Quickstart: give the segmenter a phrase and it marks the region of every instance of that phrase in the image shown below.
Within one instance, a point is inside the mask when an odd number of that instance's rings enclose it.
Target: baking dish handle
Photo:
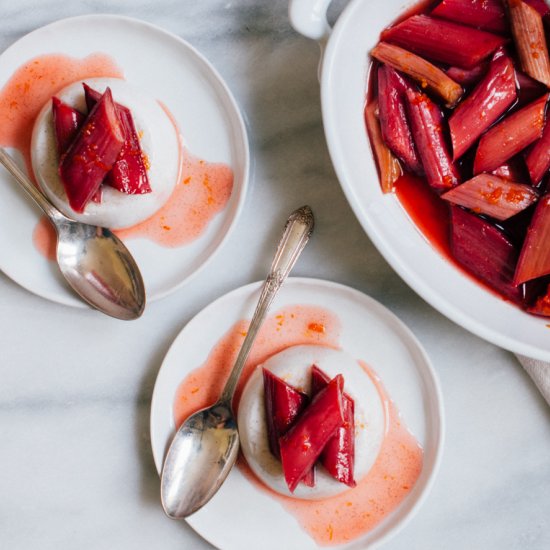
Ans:
[[[308,38],[318,41],[322,48],[330,35],[331,29],[327,21],[326,13],[332,0],[289,0],[289,15],[290,23],[296,31]]]

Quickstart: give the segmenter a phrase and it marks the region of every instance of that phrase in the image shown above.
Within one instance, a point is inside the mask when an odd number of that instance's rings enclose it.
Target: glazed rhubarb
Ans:
[[[505,12],[502,4],[500,0],[442,0],[431,13],[434,16],[488,31],[499,33],[505,33],[508,28],[508,24]]]
[[[321,454],[326,444],[342,425],[344,421],[343,412],[343,387],[344,381],[342,375],[338,375],[329,382],[313,399],[311,403],[288,432],[280,438],[281,461],[286,482],[290,491],[294,492],[298,484],[310,471]]]
[[[480,174],[443,194],[441,198],[458,205],[466,207],[475,212],[487,215],[498,220],[505,220],[528,208],[538,200],[538,193],[529,185],[511,182],[497,176],[488,174]]]
[[[550,273],[550,247],[548,244],[550,241],[550,194],[545,194],[538,202],[524,241],[514,277],[515,284],[519,284],[546,275]]]
[[[266,369],[263,369],[263,375],[266,419],[268,431],[269,446],[272,453],[276,458],[280,458],[279,438],[287,432],[298,416],[305,408],[309,401],[308,396],[304,393],[297,390],[275,375]]]
[[[550,30],[550,6],[543,0],[443,0],[422,7],[381,32],[379,43],[372,49],[371,83],[367,93],[366,112],[377,102],[387,104],[393,101],[392,88],[399,89],[397,84],[388,85],[390,70],[406,84],[406,116],[402,117],[395,108],[382,118],[381,151],[384,145],[396,153],[396,136],[407,136],[393,129],[407,123],[424,172],[423,177],[397,152],[404,176],[392,184],[398,199],[430,240],[469,272],[504,298],[537,315],[550,316],[550,215],[548,211],[550,174],[550,123],[547,117],[550,82],[550,64],[547,41]],[[438,70],[463,91],[455,104],[440,90],[444,88]],[[431,201],[440,205],[437,231],[433,231],[434,221],[419,198],[429,195]],[[437,77],[435,86],[426,76],[431,67]],[[413,196],[412,180],[424,189]]]
[[[356,485],[354,477],[355,447],[355,435],[354,400],[344,392],[342,402],[344,423],[337,431],[327,443],[321,454],[320,459],[322,464],[330,475],[335,479],[351,487]],[[312,396],[314,396],[320,391],[327,386],[331,378],[314,364],[311,374]]]
[[[422,162],[427,181],[431,187],[437,190],[449,189],[457,184],[459,180],[457,171],[450,156],[443,131],[444,120],[440,108],[424,94],[409,88],[406,93],[408,113],[411,125],[414,142]]]
[[[378,98],[379,116],[382,138],[392,151],[403,163],[406,169],[417,174],[423,174],[423,169],[414,145],[406,113],[406,103],[405,92],[411,86],[397,72],[390,67],[383,65],[378,69]]]
[[[504,119],[484,134],[479,143],[474,162],[474,174],[493,170],[524,149],[529,145],[541,137],[545,120],[545,112],[548,94],[545,95]]]
[[[542,17],[538,10],[521,0],[505,0],[515,44],[519,57],[522,69],[530,76],[536,80],[550,87],[550,60],[547,47]]]
[[[73,108],[56,97],[52,97],[52,113],[57,149],[60,156],[65,153],[73,140],[86,117],[79,111]]]
[[[119,191],[128,194],[142,194],[151,192],[147,173],[146,160],[142,150],[131,112],[127,107],[116,103],[116,107],[122,126],[125,138],[124,144],[113,168],[107,175],[105,182]],[[90,111],[101,95],[83,82],[86,103]]]
[[[535,142],[526,155],[525,160],[531,181],[534,184],[538,184],[546,173],[550,167],[550,121],[547,117],[541,138]]]
[[[111,169],[116,161],[124,143],[124,135],[120,120],[109,87],[107,89],[88,116],[60,163],[59,173],[65,189],[70,206],[77,212],[82,212],[88,202],[97,191],[106,175]]]
[[[457,67],[450,67],[445,70],[447,76],[462,86],[467,87],[474,85],[483,77],[487,70],[488,65],[484,62],[471,69],[464,69]]]
[[[461,97],[463,93],[462,87],[447,74],[433,64],[418,56],[398,46],[384,42],[381,42],[372,50],[371,55],[383,63],[382,67],[387,66],[391,67],[409,76],[425,88],[439,96],[447,106],[451,107],[455,105]],[[379,102],[384,97],[379,91]]]
[[[384,141],[382,137],[378,115],[379,109],[377,100],[365,106],[365,121],[370,140],[371,146],[375,157],[380,179],[382,191],[387,194],[392,191],[395,183],[402,173],[399,162]]]
[[[454,66],[468,69],[474,67],[489,56],[506,42],[506,38],[467,26],[424,15],[415,15],[392,27],[382,32],[381,40],[394,44],[428,59]]]
[[[494,56],[484,77],[474,89],[466,98],[453,112],[449,119],[449,127],[453,150],[454,161],[459,158],[474,144],[484,131],[488,129],[512,104],[516,99],[516,87],[514,66],[511,59],[500,50]]]
[[[456,206],[451,209],[451,246],[455,259],[473,274],[503,295],[516,302],[520,302],[522,297],[521,291],[513,281],[514,270],[518,256],[518,250],[506,235],[498,227],[485,220]]]

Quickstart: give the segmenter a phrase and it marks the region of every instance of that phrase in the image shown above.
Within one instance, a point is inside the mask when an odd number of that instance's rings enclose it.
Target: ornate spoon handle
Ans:
[[[234,391],[244,365],[256,336],[265,318],[267,312],[275,296],[285,280],[308,241],[314,226],[314,218],[310,206],[303,206],[292,213],[288,218],[269,273],[263,285],[258,303],[244,341],[229,378],[224,388],[219,401],[231,403]]]

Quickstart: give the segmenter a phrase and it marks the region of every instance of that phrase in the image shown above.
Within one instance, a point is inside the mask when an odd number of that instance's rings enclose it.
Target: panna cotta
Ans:
[[[56,142],[52,111],[52,102],[48,101],[39,114],[35,122],[31,144],[32,167],[38,183],[45,194],[56,207],[67,216],[78,221],[111,228],[124,228],[132,226],[150,217],[166,203],[177,183],[180,167],[180,145],[178,133],[167,114],[156,100],[135,89],[124,80],[113,78],[94,78],[85,80],[86,84],[101,94],[110,87],[114,101],[130,110],[143,154],[147,161],[147,175],[151,191],[144,194],[125,194],[108,185],[102,186],[101,202],[89,201],[82,212],[75,211],[68,202],[67,195],[59,171],[60,160]],[[78,81],[61,90],[55,97],[82,113],[87,111],[82,81]]]
[[[263,483],[278,493],[302,499],[323,499],[346,491],[350,488],[331,477],[320,464],[316,465],[315,484],[312,488],[301,482],[292,493],[287,485],[280,460],[275,457],[270,450],[267,426],[262,368],[266,369],[296,389],[310,395],[312,365],[316,366],[332,379],[341,373],[345,381],[344,391],[355,403],[355,454],[354,477],[358,481],[367,474],[377,458],[385,434],[385,411],[378,391],[370,376],[352,356],[340,350],[314,345],[302,345],[291,347],[271,357],[262,365],[258,366],[245,386],[238,408],[238,424],[242,451],[247,462],[254,473]]]

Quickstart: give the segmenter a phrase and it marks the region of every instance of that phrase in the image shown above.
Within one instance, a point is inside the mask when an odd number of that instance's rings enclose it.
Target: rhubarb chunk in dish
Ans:
[[[395,195],[412,220],[439,252],[466,274],[503,299],[532,314],[550,317],[548,276],[550,272],[550,242],[547,237],[548,183],[550,179],[550,125],[548,110],[550,94],[550,61],[547,42],[550,18],[550,8],[543,3],[530,0],[437,0],[428,4],[422,3],[381,33],[380,40],[370,52],[371,62],[365,100],[365,120],[381,181],[382,193]],[[392,159],[392,164],[382,161],[387,157]],[[421,207],[429,203],[434,207],[429,209]],[[437,221],[432,215],[437,210]]]

